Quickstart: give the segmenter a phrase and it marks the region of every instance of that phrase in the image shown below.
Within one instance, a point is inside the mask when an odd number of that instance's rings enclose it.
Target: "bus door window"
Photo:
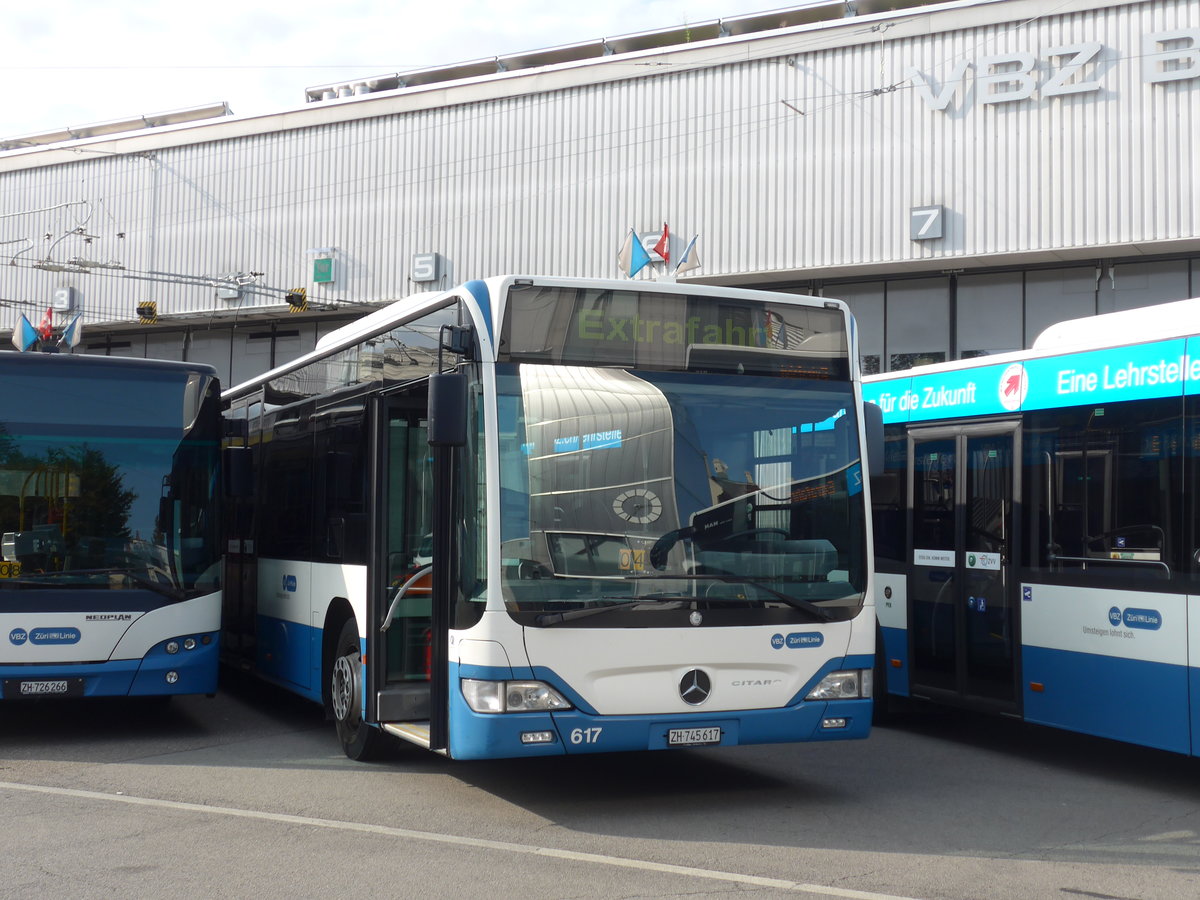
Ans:
[[[1014,436],[1010,433],[967,437],[964,508],[966,522],[965,553],[963,564],[965,599],[964,612],[966,693],[1008,701],[1015,700],[1014,663],[1014,599],[1008,578],[1013,550],[1013,477]]]
[[[921,671],[921,682],[934,687],[955,688],[957,666],[956,611],[957,606],[955,502],[957,487],[957,440],[950,438],[914,441],[912,452],[912,574],[910,592],[914,671]]]
[[[468,373],[468,387],[466,445],[458,451],[461,464],[457,480],[461,519],[459,527],[457,554],[454,570],[457,581],[455,601],[449,626],[454,629],[466,629],[478,623],[486,606],[487,570],[487,484],[483,460],[485,447],[483,386],[477,368]]]
[[[398,603],[393,603],[395,595],[417,573],[432,562],[432,465],[427,439],[427,427],[423,416],[410,409],[392,409],[387,420],[387,454],[386,555],[388,590],[387,603],[392,606],[392,621],[387,630],[387,681],[428,680],[431,639],[430,624],[431,578],[428,572],[410,586]]]

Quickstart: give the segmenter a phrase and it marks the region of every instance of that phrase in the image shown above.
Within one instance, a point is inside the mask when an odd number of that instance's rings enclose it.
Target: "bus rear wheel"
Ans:
[[[384,736],[376,729],[365,723],[362,718],[363,676],[359,638],[355,620],[349,619],[343,625],[336,647],[336,651],[330,673],[330,697],[338,738],[347,757],[359,761],[377,758],[384,747]]]

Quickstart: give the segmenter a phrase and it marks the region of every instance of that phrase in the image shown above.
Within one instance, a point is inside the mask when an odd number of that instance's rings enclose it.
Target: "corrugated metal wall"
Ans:
[[[704,276],[802,276],[815,269],[924,262],[932,273],[967,258],[1027,253],[1032,260],[1106,244],[1140,245],[1200,237],[1195,161],[1200,150],[1200,76],[1148,84],[1149,35],[1185,28],[1179,66],[1200,68],[1200,2],[1147,2],[1008,21],[1008,16],[1049,5],[1014,1],[943,12],[925,12],[793,34],[772,44],[771,58],[750,60],[746,42],[731,39],[709,47],[705,65],[626,65],[628,79],[218,141],[196,142],[131,156],[80,150],[71,162],[0,172],[0,254],[16,264],[0,267],[0,328],[11,328],[18,312],[40,315],[56,286],[72,285],[87,322],[134,319],[137,301],[156,299],[160,315],[248,312],[283,303],[282,290],[304,285],[315,298],[378,303],[419,289],[408,279],[412,254],[438,252],[449,261],[444,284],[511,270],[616,277],[615,253],[628,227],[651,232],[670,222],[676,256],[697,232]],[[1031,53],[1039,87],[1028,100],[986,103],[987,56]],[[1101,89],[1046,97],[1041,90],[1065,60],[1049,50],[1091,40],[1103,48],[1077,78],[1100,82]],[[910,240],[909,209],[934,203],[946,207],[945,238]],[[309,285],[313,249],[335,247],[336,283],[327,287]],[[64,263],[73,257],[125,266],[86,274],[28,268],[36,259]],[[241,301],[217,300],[213,287],[184,282],[240,276],[252,283]],[[972,65],[943,111],[929,107],[964,59]],[[381,105],[369,97],[361,114],[375,116]],[[930,86],[914,87],[914,67]],[[978,26],[939,31],[971,20]]]

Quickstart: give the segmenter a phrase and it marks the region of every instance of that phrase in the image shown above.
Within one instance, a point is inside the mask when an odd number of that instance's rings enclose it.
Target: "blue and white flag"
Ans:
[[[622,272],[627,274],[627,277],[632,278],[652,260],[632,226],[631,227],[621,248],[618,253],[618,263]]]
[[[81,315],[77,315],[64,329],[58,343],[73,348],[80,342],[82,328],[81,321]]]
[[[12,338],[12,344],[19,351],[25,352],[36,343],[39,337],[38,331],[26,317],[22,314],[14,327]]]
[[[675,270],[675,275],[677,276],[701,267],[701,263],[696,246],[698,235],[695,235],[691,240],[681,256]]]

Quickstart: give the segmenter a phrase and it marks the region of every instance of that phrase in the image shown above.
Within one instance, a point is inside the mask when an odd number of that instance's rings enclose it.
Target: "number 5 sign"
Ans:
[[[934,206],[916,207],[910,210],[910,240],[929,240],[943,237],[944,206],[939,205]]]
[[[440,258],[438,253],[423,253],[412,256],[411,275],[411,280],[420,283],[430,282],[437,280],[441,276]]]

